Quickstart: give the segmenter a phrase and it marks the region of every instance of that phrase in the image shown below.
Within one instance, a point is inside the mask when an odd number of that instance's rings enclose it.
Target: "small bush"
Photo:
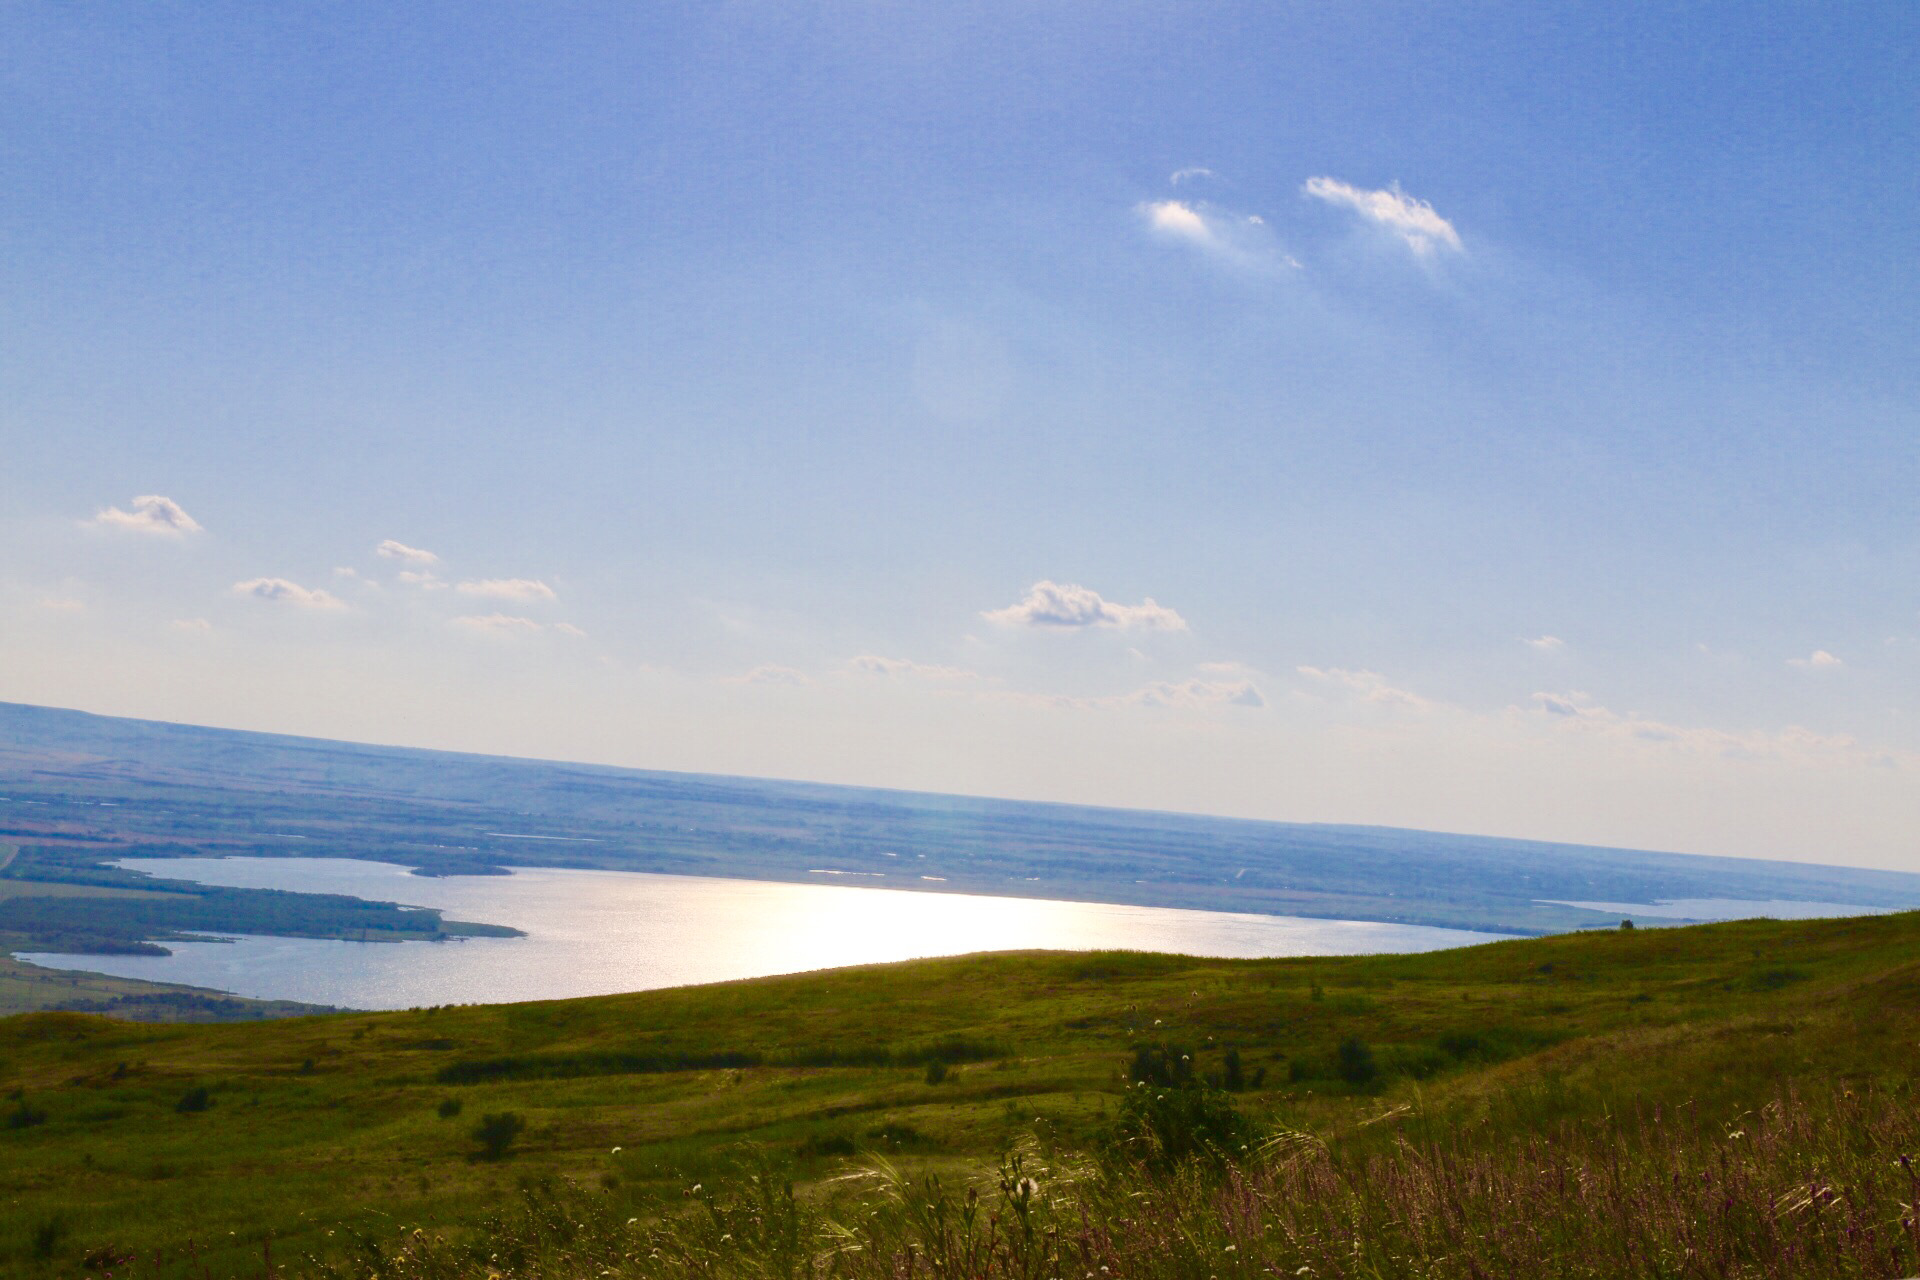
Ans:
[[[442,1100],[438,1105],[436,1109],[439,1116],[444,1119],[450,1119],[458,1116],[464,1107],[461,1099],[449,1097]]]
[[[525,1127],[525,1121],[518,1113],[504,1112],[486,1114],[472,1131],[470,1136],[481,1146],[476,1159],[496,1161],[504,1158]]]
[[[1202,1087],[1178,1088],[1140,1084],[1127,1090],[1116,1129],[1117,1147],[1138,1162],[1159,1170],[1193,1161],[1222,1166],[1252,1140],[1252,1128],[1224,1093]]]
[[[47,1122],[47,1114],[44,1110],[32,1107],[22,1099],[6,1116],[6,1128],[13,1130],[25,1129]]]
[[[934,1058],[927,1062],[925,1073],[925,1083],[931,1086],[939,1085],[947,1079],[949,1072],[949,1067],[942,1059]]]
[[[176,1112],[184,1114],[205,1112],[212,1106],[212,1099],[208,1089],[203,1086],[196,1086],[185,1093],[175,1104]]]
[[[1340,1078],[1350,1084],[1358,1086],[1371,1083],[1379,1074],[1372,1050],[1367,1044],[1356,1037],[1350,1037],[1341,1042],[1336,1052],[1337,1070]]]
[[[36,1260],[50,1259],[68,1234],[68,1225],[63,1217],[57,1214],[42,1219],[31,1228],[29,1235],[30,1253]]]

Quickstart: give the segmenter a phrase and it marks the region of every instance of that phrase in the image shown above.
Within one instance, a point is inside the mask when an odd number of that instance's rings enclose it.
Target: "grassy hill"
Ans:
[[[81,1014],[37,1013],[0,1020],[0,1273],[63,1276],[134,1253],[139,1274],[259,1274],[264,1240],[279,1259],[359,1257],[353,1273],[462,1274],[395,1243],[472,1239],[471,1224],[515,1201],[519,1183],[554,1176],[578,1185],[566,1227],[655,1222],[697,1182],[705,1197],[759,1160],[797,1182],[803,1211],[826,1213],[857,1184],[835,1180],[882,1157],[897,1171],[896,1190],[929,1173],[951,1189],[994,1176],[1010,1154],[1062,1180],[1129,1115],[1129,1062],[1157,1045],[1237,1091],[1193,1091],[1245,1116],[1249,1133],[1288,1133],[1336,1163],[1401,1159],[1396,1151],[1453,1149],[1448,1165],[1554,1135],[1586,1143],[1625,1117],[1682,1116],[1698,1142],[1760,1127],[1797,1097],[1828,1118],[1854,1107],[1849,1150],[1904,1140],[1920,1039],[1920,913],[1834,921],[1768,922],[1569,935],[1412,956],[1226,962],[1133,953],[985,955],[573,1001],[324,1016],[230,1025],[141,1025]],[[499,1159],[486,1159],[475,1129],[484,1117],[508,1113],[523,1123]],[[1266,1163],[1261,1178],[1306,1178],[1305,1166]],[[495,1234],[545,1230],[524,1215]],[[1352,1191],[1333,1171],[1325,1196]],[[1891,1150],[1870,1161],[1898,1174]],[[717,1204],[700,1221],[729,1221]]]

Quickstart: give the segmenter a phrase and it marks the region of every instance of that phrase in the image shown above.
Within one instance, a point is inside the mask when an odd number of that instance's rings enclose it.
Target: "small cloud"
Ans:
[[[318,610],[337,610],[346,607],[337,597],[322,589],[310,589],[285,579],[263,577],[236,583],[231,589],[235,594],[271,602]]]
[[[1205,203],[1162,200],[1141,203],[1135,208],[1153,234],[1189,245],[1237,268],[1254,271],[1274,271],[1299,268],[1299,262],[1282,251],[1261,218],[1236,214]]]
[[[848,664],[848,668],[856,673],[886,677],[903,677],[941,681],[976,680],[982,678],[979,673],[968,669],[950,666],[925,664],[906,659],[890,658],[872,654],[855,656]]]
[[[1383,190],[1365,190],[1329,177],[1312,177],[1303,186],[1306,195],[1333,205],[1350,209],[1363,219],[1396,235],[1418,256],[1426,257],[1441,249],[1456,253],[1464,251],[1456,229],[1426,202],[1407,195],[1395,184]]]
[[[175,500],[159,495],[141,495],[131,501],[131,511],[111,506],[99,512],[90,523],[95,526],[165,536],[178,537],[202,531],[202,527]]]
[[[552,588],[540,580],[517,579],[491,579],[461,581],[456,588],[460,593],[473,596],[520,601],[549,600],[556,598],[556,594]]]
[[[773,664],[762,664],[741,675],[727,678],[726,683],[744,685],[764,684],[797,687],[813,685],[813,680],[802,672],[790,667]]]
[[[47,597],[36,601],[36,607],[42,611],[60,614],[77,614],[85,611],[87,606],[84,602],[78,599],[65,597]]]
[[[1119,699],[1124,704],[1180,708],[1198,708],[1224,705],[1251,708],[1261,708],[1267,705],[1265,699],[1250,681],[1215,682],[1196,678],[1177,683],[1155,682]]]
[[[386,539],[379,543],[374,552],[380,557],[418,566],[431,566],[440,563],[440,557],[429,551],[409,546],[393,539]]]
[[[1537,638],[1523,639],[1522,643],[1530,647],[1543,652],[1559,652],[1565,649],[1565,642],[1561,638],[1551,635],[1543,635]]]
[[[204,633],[212,631],[212,624],[204,617],[195,617],[197,618],[177,619],[168,624],[174,630],[189,633]]]
[[[1586,694],[1576,692],[1564,694],[1537,692],[1531,696],[1535,706],[1544,713],[1558,718],[1569,719],[1584,718],[1611,719],[1615,718],[1605,708],[1596,706]]]
[[[1430,700],[1412,692],[1389,685],[1381,674],[1369,670],[1325,669],[1309,666],[1301,666],[1296,669],[1300,674],[1316,681],[1346,689],[1366,702],[1382,705],[1422,711],[1430,709],[1433,705]]]
[[[445,589],[447,585],[439,576],[430,570],[400,570],[396,576],[398,581],[404,585],[425,591],[435,591]]]
[[[1176,186],[1194,180],[1218,177],[1214,171],[1206,167],[1194,166],[1179,169],[1173,172],[1169,178],[1170,184]]]
[[[564,621],[553,625],[552,629],[555,633],[573,638],[585,638],[587,633],[576,625]]]
[[[1124,605],[1104,600],[1096,591],[1077,585],[1044,580],[1034,583],[1023,600],[1005,608],[983,612],[981,616],[994,623],[1049,628],[1075,629],[1093,627],[1174,631],[1188,631],[1188,624],[1177,612],[1146,597],[1139,605]]]
[[[1838,669],[1845,665],[1842,659],[1825,650],[1817,650],[1805,658],[1788,659],[1788,666],[1805,669]]]
[[[544,625],[530,618],[495,613],[488,615],[473,615],[459,616],[451,619],[451,624],[475,631],[499,634],[536,634],[545,630]]]

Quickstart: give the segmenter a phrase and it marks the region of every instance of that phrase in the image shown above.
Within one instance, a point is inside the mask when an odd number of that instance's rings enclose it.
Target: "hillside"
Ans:
[[[338,1256],[355,1234],[392,1243],[414,1228],[475,1222],[513,1200],[517,1182],[551,1174],[575,1181],[610,1222],[658,1212],[693,1184],[722,1184],[744,1167],[743,1142],[800,1184],[803,1204],[834,1196],[835,1176],[884,1155],[908,1178],[938,1172],[952,1185],[987,1177],[1005,1152],[1057,1163],[1094,1148],[1120,1112],[1129,1060],[1154,1045],[1193,1055],[1200,1072],[1240,1086],[1231,1103],[1260,1126],[1314,1135],[1340,1158],[1369,1159],[1439,1135],[1485,1148],[1668,1108],[1719,1141],[1790,1091],[1872,1099],[1909,1116],[1920,1018],[1920,913],[1857,919],[1584,933],[1410,956],[1228,962],[1130,953],[985,955],[573,1001],[314,1017],[236,1025],[150,1026],[68,1013],[0,1019],[0,1085],[9,1119],[0,1130],[0,1269],[11,1275],[68,1275],[91,1250],[184,1260],[188,1240],[210,1276],[257,1273],[266,1239],[279,1259]],[[478,1159],[477,1120],[507,1112],[525,1121],[502,1160]]]

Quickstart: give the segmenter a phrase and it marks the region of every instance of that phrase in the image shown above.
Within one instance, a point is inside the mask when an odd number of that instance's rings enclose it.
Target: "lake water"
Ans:
[[[510,876],[424,878],[393,865],[344,858],[133,859],[121,865],[158,876],[224,886],[326,892],[441,909],[449,919],[508,925],[524,930],[526,938],[476,938],[444,943],[368,943],[248,936],[231,941],[171,943],[168,957],[22,954],[35,964],[220,989],[237,994],[370,1009],[576,997],[969,952],[1026,949],[1134,949],[1222,957],[1298,956],[1425,951],[1498,940],[1500,935],[1417,926],[927,892],[598,871],[517,868]]]
[[[1665,900],[1653,903],[1553,900],[1539,900],[1551,904],[1576,907],[1628,918],[1645,918],[1652,922],[1712,922],[1763,917],[1782,920],[1816,919],[1889,913],[1903,909],[1816,901],[1693,898]]]

